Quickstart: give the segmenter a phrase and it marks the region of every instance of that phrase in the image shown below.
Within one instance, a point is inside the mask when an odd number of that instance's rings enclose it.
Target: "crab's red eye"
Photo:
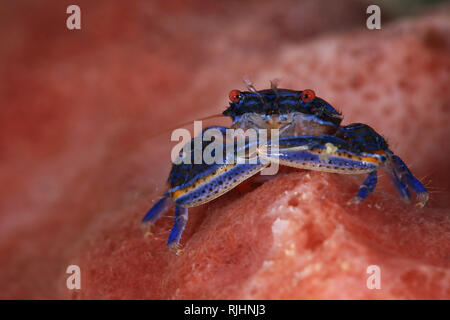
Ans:
[[[314,91],[310,89],[307,89],[303,91],[301,95],[301,99],[303,102],[307,102],[312,101],[315,97],[315,93]]]
[[[229,97],[230,101],[238,103],[241,97],[241,92],[238,90],[232,90],[231,92],[230,90]]]

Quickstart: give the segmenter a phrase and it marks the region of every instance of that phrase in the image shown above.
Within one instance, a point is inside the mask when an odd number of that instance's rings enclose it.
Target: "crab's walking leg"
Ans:
[[[370,173],[369,174],[361,185],[356,196],[351,200],[350,199],[349,204],[358,204],[364,200],[374,189],[376,187],[377,181],[377,171],[374,171]]]
[[[177,254],[181,253],[180,243],[180,239],[183,232],[185,228],[188,218],[188,209],[176,205],[175,212],[174,224],[170,233],[167,244],[170,250]]]
[[[142,220],[143,224],[144,223],[154,224],[168,208],[171,204],[171,200],[169,199],[167,194],[166,194],[149,210]]]
[[[142,226],[142,230],[144,234],[145,237],[150,237],[153,235],[152,228],[153,226],[156,222],[167,209],[168,209],[172,202],[168,196],[167,192],[147,213],[142,220],[143,225]]]
[[[387,168],[386,170],[390,178],[391,182],[392,183],[401,199],[406,202],[409,203],[411,199],[411,196],[408,187],[399,177],[396,171],[392,168]]]
[[[270,164],[264,163],[257,158],[255,149],[258,141],[249,141],[245,140],[245,143],[230,142],[230,145],[225,144],[217,151],[223,153],[222,161],[206,164],[204,160],[197,165],[193,159],[189,162],[174,163],[168,179],[168,187],[166,195],[153,206],[144,218],[144,222],[149,221],[154,222],[167,208],[172,202],[175,206],[175,219],[174,224],[170,233],[167,245],[171,251],[177,253],[181,252],[180,240],[188,218],[188,208],[198,206],[204,203],[211,201],[229,191],[245,180],[256,174]],[[205,143],[200,146],[202,153],[211,144]],[[217,127],[213,127],[223,133],[225,128]],[[237,160],[245,160],[243,163]],[[226,147],[233,145],[233,148]],[[248,153],[249,158],[245,159]],[[241,154],[240,151],[246,151]],[[195,155],[195,151],[191,155]]]
[[[418,201],[417,205],[420,207],[423,207],[429,199],[429,194],[427,190],[423,184],[416,178],[413,175],[401,158],[395,155],[391,155],[391,159],[393,166],[392,171],[393,171],[392,175],[394,176],[394,186],[397,182],[397,191],[399,188],[406,191],[409,199],[410,198],[409,191],[407,190],[408,186],[416,195]]]
[[[175,191],[169,190],[173,201],[176,206],[175,213],[175,222],[170,234],[167,245],[174,253],[181,253],[180,243],[179,242],[188,218],[188,208],[197,206],[211,201],[229,191],[242,182],[260,171],[266,166],[258,162],[258,164],[227,164],[216,166],[207,166],[205,165],[202,178],[196,178],[193,182],[193,184],[187,183],[178,187]]]

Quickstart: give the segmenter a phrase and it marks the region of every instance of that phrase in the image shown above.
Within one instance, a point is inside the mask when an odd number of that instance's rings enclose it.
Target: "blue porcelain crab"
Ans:
[[[237,162],[208,164],[204,163],[185,163],[173,164],[167,183],[167,190],[161,199],[148,211],[143,220],[145,224],[153,225],[164,212],[173,204],[175,205],[175,220],[167,244],[170,249],[177,254],[181,252],[180,239],[188,219],[188,208],[201,205],[222,195],[273,163],[297,168],[343,174],[367,174],[357,193],[348,203],[357,204],[364,200],[374,189],[377,183],[377,172],[381,167],[386,171],[400,197],[408,203],[411,199],[410,189],[415,193],[418,206],[423,207],[429,198],[429,193],[422,183],[416,179],[402,160],[390,150],[384,138],[367,125],[358,122],[341,127],[342,115],[328,103],[315,95],[314,91],[309,89],[298,91],[278,88],[273,83],[270,89],[257,90],[249,83],[247,91],[232,90],[229,94],[230,104],[223,114],[232,118],[232,129],[278,129],[279,135],[275,145],[270,143],[257,149],[259,158],[255,163],[241,163]],[[236,151],[232,154],[226,152],[224,147],[224,156],[236,159]],[[226,127],[214,127],[225,134]],[[243,148],[251,149],[250,142],[246,142]],[[209,143],[202,142],[201,148],[206,148]]]

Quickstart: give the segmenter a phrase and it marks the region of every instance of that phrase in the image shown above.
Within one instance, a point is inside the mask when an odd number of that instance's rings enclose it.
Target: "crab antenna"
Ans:
[[[249,91],[255,93],[264,105],[266,105],[266,102],[262,96],[256,89],[250,80],[246,77],[245,76],[243,80],[247,87]]]
[[[252,83],[248,78],[249,77],[244,77],[244,79],[243,80],[247,87],[249,91],[253,92],[254,93],[258,93],[256,89]]]
[[[153,139],[165,133],[167,133],[173,130],[186,125],[193,123],[194,120],[191,121],[182,123],[167,129],[154,133],[150,135],[149,136],[145,135],[145,139],[137,140],[130,141],[124,148],[121,153],[117,155],[119,157],[124,156],[132,152],[141,148],[144,148],[145,143],[149,140]],[[196,119],[199,120],[205,120],[218,117],[225,117],[221,114],[213,114],[215,115],[210,115],[202,118]]]
[[[278,84],[279,80],[277,79],[272,79],[274,80],[270,80],[270,83],[272,91],[275,93],[276,97],[276,102],[278,108],[278,102],[280,98],[279,92],[278,89]]]

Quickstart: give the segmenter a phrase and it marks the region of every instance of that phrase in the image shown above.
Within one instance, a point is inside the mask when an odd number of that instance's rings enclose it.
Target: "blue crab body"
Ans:
[[[207,164],[203,162],[198,164],[188,163],[173,164],[168,180],[167,193],[149,210],[142,222],[152,225],[173,202],[175,206],[175,221],[168,240],[168,247],[176,253],[180,253],[180,239],[188,218],[188,208],[204,204],[222,195],[273,163],[297,168],[343,174],[367,174],[355,197],[348,204],[357,204],[364,200],[375,188],[377,181],[377,172],[381,167],[387,172],[400,197],[407,202],[411,200],[410,189],[416,194],[418,205],[423,207],[428,199],[428,192],[419,180],[414,177],[403,161],[390,150],[384,138],[367,125],[359,123],[341,126],[342,115],[325,101],[315,96],[312,90],[295,91],[275,88],[258,91],[249,84],[249,91],[242,92],[235,90],[230,92],[230,105],[223,114],[232,118],[233,122],[231,128],[238,129],[278,129],[280,138],[271,140],[271,136],[266,144],[261,145],[249,140],[238,146],[231,152],[222,147],[224,158],[234,160],[223,163]],[[254,163],[240,163],[236,161],[239,147],[247,152],[253,150],[258,154]],[[205,149],[211,142],[203,142],[200,148]],[[226,127],[215,127],[225,135]]]

